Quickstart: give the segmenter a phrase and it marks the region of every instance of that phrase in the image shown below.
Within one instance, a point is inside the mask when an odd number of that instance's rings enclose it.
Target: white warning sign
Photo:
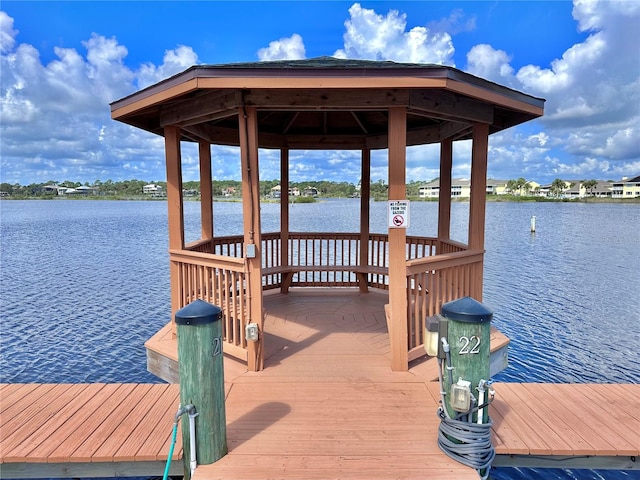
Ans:
[[[409,228],[409,200],[394,200],[392,201],[388,201],[388,228]]]

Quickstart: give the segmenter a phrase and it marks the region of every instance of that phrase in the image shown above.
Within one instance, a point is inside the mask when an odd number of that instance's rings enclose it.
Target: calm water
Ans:
[[[166,202],[129,202],[59,200],[51,201],[0,201],[0,343],[0,381],[7,382],[155,382],[159,379],[146,372],[144,342],[170,319]],[[494,325],[511,338],[510,367],[495,380],[526,382],[563,382],[640,383],[640,309],[640,205],[545,203],[489,203],[487,207],[484,303],[494,310]],[[359,201],[350,199],[291,206],[291,229],[298,231],[358,231]],[[640,472],[494,469],[496,479],[552,478],[557,479],[597,479],[640,478]],[[411,203],[411,225],[407,234],[435,236],[437,226],[437,203]],[[241,233],[241,204],[217,202],[214,208],[216,235]],[[452,238],[466,242],[468,203],[452,204]],[[199,232],[199,203],[189,202],[185,206],[187,240],[196,240]],[[279,205],[262,204],[263,232],[279,230]],[[371,203],[371,229],[375,232],[386,232],[386,202]],[[529,228],[531,215],[537,216],[537,234],[531,235]]]

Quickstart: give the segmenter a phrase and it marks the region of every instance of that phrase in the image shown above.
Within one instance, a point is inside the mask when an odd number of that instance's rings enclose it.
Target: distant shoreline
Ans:
[[[543,197],[500,195],[486,195],[486,202],[503,203],[577,203],[618,204],[640,204],[640,197],[630,198],[618,198],[588,197],[571,199],[567,198],[553,198]],[[23,200],[72,201],[82,200],[101,201],[142,201],[165,202],[167,197],[157,197],[151,198],[147,196],[91,196],[78,195],[74,196],[7,196],[1,197],[1,201],[10,200]],[[220,202],[241,203],[242,199],[238,197],[214,197],[213,202]],[[407,197],[408,201],[419,202],[438,202],[438,198]],[[264,197],[260,199],[262,203],[279,203],[278,199]],[[452,198],[452,203],[468,203],[470,198]],[[317,197],[317,201],[333,199],[344,199],[348,197]],[[184,197],[185,202],[201,201],[199,197]],[[387,198],[377,198],[371,197],[371,201],[387,201]],[[353,197],[355,201],[360,197]]]

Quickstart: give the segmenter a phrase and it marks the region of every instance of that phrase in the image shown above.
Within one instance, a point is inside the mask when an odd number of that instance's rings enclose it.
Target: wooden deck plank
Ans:
[[[540,414],[540,409],[522,389],[516,384],[503,383],[495,386],[497,395],[504,400],[513,416],[508,420],[519,432],[519,436],[527,439],[530,455],[572,455],[573,451],[562,436],[553,430],[553,425],[545,416]]]
[[[0,392],[0,413],[4,415],[6,411],[12,408],[15,408],[15,400],[24,398],[40,386],[40,384],[30,383],[32,384],[21,384],[17,385],[11,384],[2,384],[4,388]],[[10,416],[10,413],[6,414]]]
[[[522,395],[529,398],[535,399],[534,404],[539,411],[539,415],[545,416],[549,424],[553,425],[553,429],[563,438],[570,439],[570,444],[573,451],[573,455],[594,455],[596,451],[595,447],[589,443],[588,439],[590,435],[589,432],[584,432],[578,425],[579,419],[569,418],[553,397],[538,388],[538,384],[520,384],[520,387],[523,391]]]
[[[617,433],[609,424],[605,409],[599,408],[594,409],[590,400],[585,394],[585,385],[574,384],[570,385],[558,384],[541,384],[541,388],[545,390],[559,402],[563,404],[567,410],[579,411],[579,415],[583,416],[583,422],[584,426],[590,429],[599,439],[600,447],[596,449],[596,455],[633,455],[635,448],[627,443],[623,438],[619,437]],[[590,440],[590,443],[594,444],[596,440]]]
[[[113,461],[116,454],[122,445],[126,443],[133,431],[135,431],[141,421],[153,406],[159,389],[166,390],[167,385],[160,384],[159,387],[152,389],[150,385],[138,396],[129,411],[124,411],[121,416],[111,419],[115,424],[113,429],[99,447],[92,451],[91,460],[97,462],[102,462]]]
[[[23,408],[21,411],[13,416],[7,415],[2,418],[10,418],[5,424],[3,421],[2,436],[2,440],[3,452],[13,450],[21,444],[26,441],[28,434],[35,431],[42,425],[55,415],[56,408],[60,408],[66,403],[71,403],[78,388],[69,388],[74,386],[63,384],[57,385],[42,385],[37,390],[41,395],[32,402],[30,396],[28,396],[29,403],[21,404],[16,403]]]
[[[46,442],[51,438],[55,437],[57,442],[64,442],[74,425],[73,417],[80,411],[85,410],[92,411],[101,399],[108,398],[111,389],[106,388],[105,384],[94,384],[87,395],[88,384],[82,385],[71,385],[68,391],[71,401],[52,402],[45,407],[53,413],[50,418],[35,430],[29,431],[27,424],[23,430],[31,432],[19,446],[4,452],[4,458],[6,462],[18,462],[28,460],[34,462],[47,462],[47,452],[52,450],[52,442]]]
[[[25,393],[20,402],[15,401],[8,405],[6,409],[2,412],[3,420],[2,424],[3,430],[3,437],[8,436],[12,433],[37,411],[38,411],[43,403],[42,397],[47,394],[51,386],[39,384],[32,384],[36,387],[26,389],[22,386],[19,388]],[[64,390],[64,385],[57,388],[60,391]],[[44,403],[49,402],[46,399]]]
[[[590,422],[595,418],[607,428],[600,430],[601,435],[610,437],[618,452],[617,455],[635,455],[640,444],[640,435],[635,427],[637,427],[635,420],[631,415],[626,414],[624,409],[613,410],[607,398],[602,396],[589,384],[576,386],[583,400],[579,406],[587,413]],[[637,404],[640,406],[640,399]]]
[[[394,479],[411,480],[423,480],[427,478],[431,480],[449,480],[453,478],[461,480],[477,480],[477,473],[469,468],[465,471],[436,463],[434,458],[411,455],[387,456],[383,457],[342,455],[336,456],[280,456],[229,455],[213,465],[199,466],[193,480],[227,479],[260,480],[266,479],[299,480],[319,479],[382,480]]]
[[[29,453],[29,457],[49,461],[51,453],[62,444],[67,442],[69,438],[97,409],[121,388],[121,384],[106,384],[98,389],[99,385],[93,383],[91,386],[92,391],[87,402],[72,415],[66,418],[60,414],[58,421],[63,422],[49,438]]]
[[[529,447],[525,438],[519,434],[522,433],[508,421],[508,407],[503,400],[496,398],[490,407],[490,416],[493,422],[493,432],[492,437],[497,438],[504,448],[504,450],[496,450],[496,454],[529,455]],[[507,411],[505,414],[505,408]]]
[[[117,435],[121,442],[127,439],[120,436],[127,433],[126,431],[118,430],[119,425],[124,421],[139,402],[141,397],[145,396],[151,389],[152,385],[143,384],[136,388],[136,395],[132,394],[126,397],[119,404],[111,404],[109,414],[105,417],[103,422],[89,435],[84,440],[73,453],[69,460],[72,461],[92,461],[96,453],[105,442],[113,443],[111,439]]]
[[[587,441],[593,448],[593,455],[616,455],[616,449],[603,437],[599,433],[597,429],[590,423],[585,423],[585,417],[582,412],[578,412],[578,406],[580,405],[581,397],[577,396],[569,389],[565,392],[546,390],[546,384],[535,384],[533,389],[529,388],[534,396],[531,398],[536,398],[536,391],[539,396],[543,393],[550,399],[556,409],[560,412],[566,424],[570,429],[573,435],[581,438]]]
[[[435,413],[437,406],[423,382],[399,383],[351,382],[344,380],[333,383],[301,383],[286,380],[281,383],[235,383],[228,398],[227,409],[229,455],[213,465],[198,468],[195,478],[261,478],[343,478],[347,479],[418,478],[478,478],[476,473],[443,455],[435,442],[438,421]]]
[[[167,458],[169,449],[164,447],[171,436],[174,416],[180,405],[179,390],[178,385],[167,385],[161,393],[154,389],[154,404],[150,406],[147,412],[136,427],[122,444],[115,455],[118,459],[134,461],[142,461],[161,460]],[[174,459],[177,459],[182,448],[181,434],[178,439],[174,453]]]
[[[49,454],[49,462],[54,463],[91,461],[90,454],[82,455],[77,455],[75,452],[91,437],[95,438],[96,432],[104,432],[106,437],[107,431],[100,428],[107,420],[116,405],[125,403],[135,389],[135,384],[122,384],[107,401],[103,402],[91,415],[87,417],[69,437],[54,450]]]
[[[620,411],[626,416],[630,417],[628,421],[628,425],[632,425],[640,420],[640,399],[636,402],[630,402],[628,398],[638,398],[640,391],[631,392],[625,388],[628,385],[608,384],[590,384],[590,388],[598,394],[602,402],[610,407],[614,411]],[[640,388],[636,386],[636,391]]]

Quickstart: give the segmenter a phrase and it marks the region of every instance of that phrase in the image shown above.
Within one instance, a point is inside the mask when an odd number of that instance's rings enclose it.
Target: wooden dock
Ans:
[[[476,472],[446,457],[437,446],[439,386],[434,382],[436,367],[433,360],[416,362],[408,372],[391,372],[383,295],[338,294],[328,298],[325,292],[292,292],[286,296],[267,296],[269,314],[266,320],[269,349],[263,372],[249,372],[244,364],[225,357],[225,373],[228,455],[213,465],[199,466],[194,480],[265,479],[477,479]],[[1,385],[0,394],[2,413],[0,428],[0,457],[3,478],[161,475],[168,450],[172,421],[179,401],[176,385]],[[493,465],[636,469],[634,458],[640,457],[640,385],[496,384],[497,396],[489,411],[494,422],[493,441],[498,455]],[[154,339],[169,351],[170,337],[162,333]],[[172,475],[182,474],[182,461],[173,461]],[[496,331],[491,341],[500,344],[509,340]]]
[[[169,452],[174,415],[179,405],[179,390],[177,385],[161,384],[1,384],[0,389],[0,478],[38,478],[152,476],[162,475]],[[171,474],[178,475],[183,474],[181,440],[179,435],[173,458]]]

